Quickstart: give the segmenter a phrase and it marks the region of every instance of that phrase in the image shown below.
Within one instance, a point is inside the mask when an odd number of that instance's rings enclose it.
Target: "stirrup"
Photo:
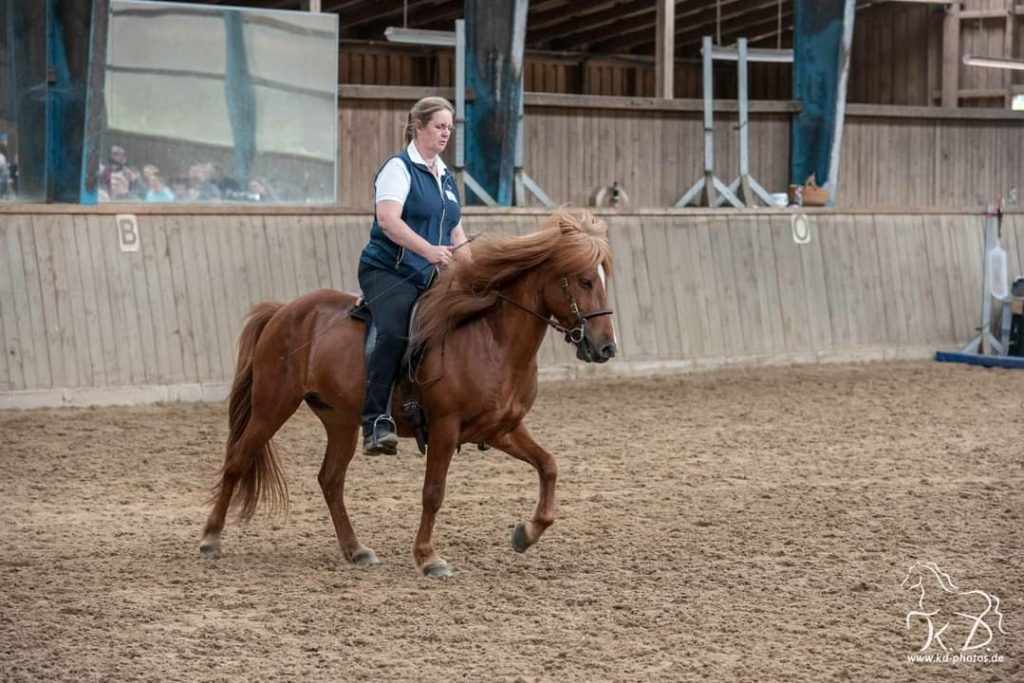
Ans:
[[[397,454],[397,447],[399,442],[396,423],[390,416],[385,414],[377,417],[374,422],[371,433],[364,438],[364,454],[371,455],[377,455],[381,454],[392,455]]]

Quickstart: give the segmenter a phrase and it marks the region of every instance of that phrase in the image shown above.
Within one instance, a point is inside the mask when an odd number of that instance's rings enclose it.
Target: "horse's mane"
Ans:
[[[607,273],[611,273],[611,255],[607,239],[607,224],[586,209],[562,209],[540,223],[537,231],[524,236],[485,235],[471,244],[472,259],[456,258],[452,266],[442,273],[438,281],[420,298],[417,316],[418,326],[410,345],[412,351],[433,345],[454,329],[487,311],[499,302],[498,292],[531,269],[544,266],[561,275],[573,275],[603,266]]]

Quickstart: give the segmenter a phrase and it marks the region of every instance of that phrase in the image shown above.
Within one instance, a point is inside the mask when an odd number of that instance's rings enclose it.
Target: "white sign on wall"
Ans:
[[[136,216],[132,214],[120,214],[115,216],[116,223],[120,248],[121,252],[138,252],[140,247],[140,238]]]

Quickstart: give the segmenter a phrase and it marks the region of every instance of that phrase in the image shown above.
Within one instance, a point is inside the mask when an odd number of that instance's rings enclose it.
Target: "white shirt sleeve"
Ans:
[[[375,185],[375,203],[387,200],[396,202],[403,206],[411,187],[411,177],[405,164],[400,158],[392,158],[383,168],[377,177]]]

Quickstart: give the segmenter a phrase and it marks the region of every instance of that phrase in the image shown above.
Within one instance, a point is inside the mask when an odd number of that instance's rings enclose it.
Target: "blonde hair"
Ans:
[[[446,110],[454,115],[454,107],[449,101],[442,97],[436,96],[430,96],[421,99],[413,106],[409,113],[407,124],[405,131],[405,140],[407,144],[413,141],[415,137],[416,123],[424,128],[431,119],[437,112]]]

